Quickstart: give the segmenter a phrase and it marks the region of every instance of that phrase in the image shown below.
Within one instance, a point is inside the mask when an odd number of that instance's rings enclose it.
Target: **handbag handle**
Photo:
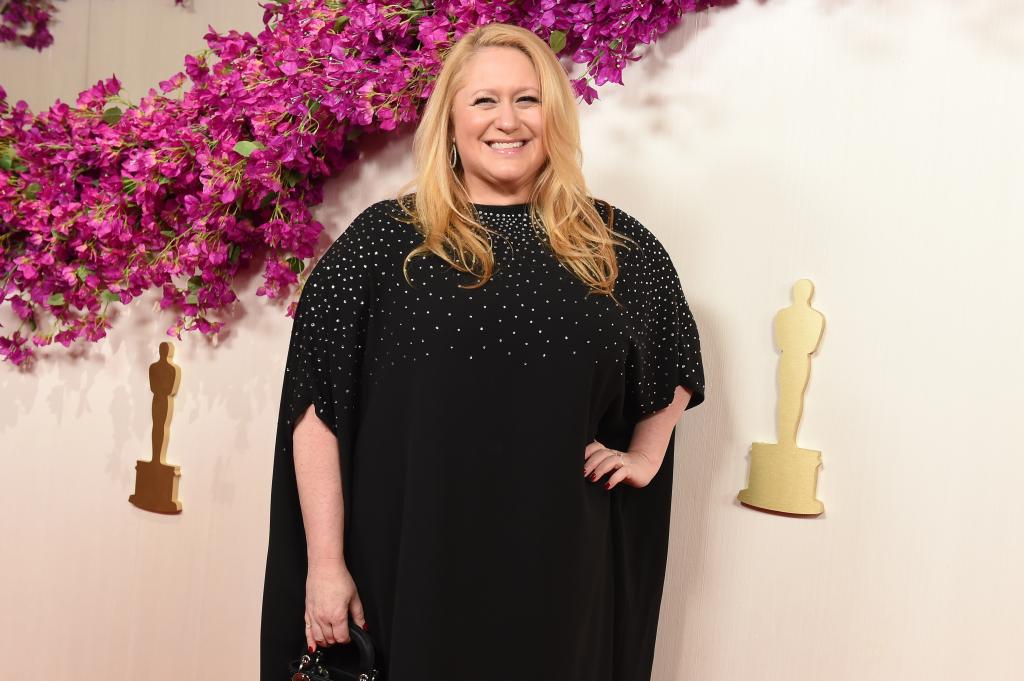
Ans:
[[[359,653],[359,670],[356,674],[320,663],[323,652],[320,648],[313,653],[305,653],[297,660],[290,663],[289,668],[291,681],[320,681],[328,678],[332,681],[341,681],[345,679],[351,679],[359,681],[376,681],[378,673],[375,667],[375,652],[372,640],[369,634],[357,626],[349,626],[351,643],[355,644]]]

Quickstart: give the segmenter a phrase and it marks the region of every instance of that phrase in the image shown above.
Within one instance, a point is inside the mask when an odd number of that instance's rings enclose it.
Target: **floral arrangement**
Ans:
[[[52,44],[54,36],[48,31],[50,20],[56,10],[52,0],[0,0],[0,42],[19,42],[25,46],[41,51]],[[185,6],[185,0],[175,0],[175,5]],[[29,27],[32,31],[26,34],[21,31]]]
[[[18,366],[34,356],[34,347],[102,339],[111,325],[112,304],[126,305],[152,287],[162,289],[161,306],[177,314],[167,333],[179,337],[183,330],[215,335],[224,325],[213,316],[237,299],[231,281],[254,263],[264,266],[257,294],[277,299],[295,284],[324,227],[311,217],[310,208],[321,202],[323,181],[356,160],[360,136],[416,121],[447,47],[476,25],[497,21],[525,26],[546,40],[562,59],[585,65],[584,73],[572,81],[577,95],[590,104],[604,82],[622,83],[621,72],[639,46],[652,43],[690,12],[720,3],[712,0],[557,2],[553,0],[527,0],[517,3],[475,0],[345,4],[340,0],[275,0],[262,4],[264,29],[255,37],[248,33],[210,31],[205,37],[208,49],[185,57],[184,66],[135,105],[121,97],[117,77],[102,80],[78,96],[74,106],[59,102],[35,116],[22,100],[11,106],[0,87],[0,304],[9,302],[18,326],[0,334],[0,356]]]
[[[53,38],[48,29],[55,8],[51,0],[0,0],[0,42],[17,42],[40,51],[52,44]],[[26,29],[30,29],[30,33],[22,33]]]

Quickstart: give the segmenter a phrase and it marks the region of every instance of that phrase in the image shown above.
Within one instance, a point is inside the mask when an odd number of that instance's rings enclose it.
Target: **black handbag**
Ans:
[[[382,681],[378,677],[378,672],[375,667],[375,650],[369,634],[357,626],[350,625],[349,629],[350,633],[351,643],[357,647],[359,655],[359,668],[355,673],[320,663],[324,650],[318,649],[313,653],[305,653],[298,659],[289,664],[290,677],[291,681]]]

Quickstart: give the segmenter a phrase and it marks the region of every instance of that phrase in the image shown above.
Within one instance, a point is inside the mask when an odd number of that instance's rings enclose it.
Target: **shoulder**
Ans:
[[[376,265],[377,255],[381,249],[386,201],[378,201],[365,208],[357,214],[316,261],[303,287],[304,292],[309,288],[317,288],[342,277],[346,278],[370,272]]]
[[[417,231],[411,222],[410,211],[414,210],[413,194],[403,196],[401,202],[396,198],[388,198],[377,201],[366,208],[353,220],[353,226],[358,225],[362,231],[368,232],[373,237],[385,243],[407,245],[408,239],[402,238],[417,235]]]
[[[673,286],[679,281],[678,272],[668,252],[658,237],[639,218],[615,205],[614,212],[613,229],[616,233],[616,238],[625,243],[615,246],[619,274],[616,283],[616,294],[622,294],[624,302],[628,300],[644,305],[649,302],[648,296],[666,284]]]
[[[376,201],[365,208],[355,217],[342,235],[352,232],[354,237],[365,239],[381,238],[403,219],[403,210],[396,199],[390,198]]]
[[[627,262],[631,262],[639,260],[649,262],[665,261],[669,258],[668,253],[659,239],[643,222],[631,213],[618,206],[611,204],[612,218],[612,228],[620,237],[624,237],[625,245],[616,247],[617,254]],[[594,199],[599,213],[608,223],[608,212],[609,204],[599,199]]]
[[[396,248],[404,248],[409,240],[401,238],[412,231],[412,227],[407,224],[401,207],[395,199],[382,199],[369,205],[354,217],[350,223],[334,241],[324,254],[321,260],[357,257],[362,253],[378,256]]]

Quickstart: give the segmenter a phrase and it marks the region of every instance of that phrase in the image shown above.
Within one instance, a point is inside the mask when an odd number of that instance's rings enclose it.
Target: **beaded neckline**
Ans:
[[[482,211],[504,213],[528,213],[531,203],[526,203],[506,204],[502,205],[490,204],[472,203],[471,205],[478,211]]]

